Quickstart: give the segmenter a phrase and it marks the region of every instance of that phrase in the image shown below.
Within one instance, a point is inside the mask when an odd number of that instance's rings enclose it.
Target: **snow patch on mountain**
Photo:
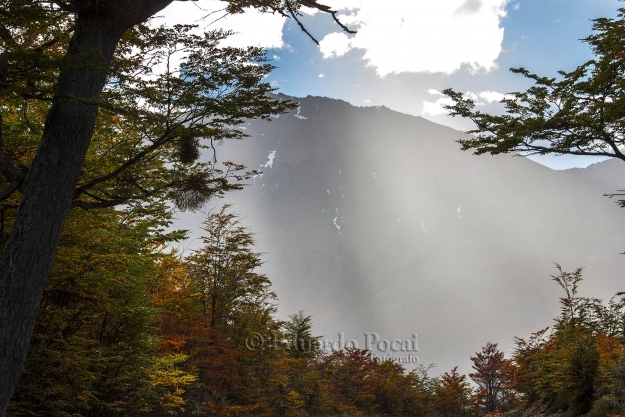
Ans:
[[[336,216],[333,221],[334,224],[338,231],[341,236],[343,236],[340,230],[341,230],[341,225],[340,227],[337,223],[338,216]]]
[[[263,165],[260,166],[263,167],[268,168],[266,167],[272,168],[274,159],[276,154],[276,150],[272,150],[274,151],[270,151],[268,155],[268,161]]]
[[[301,106],[298,106],[297,109],[297,113],[293,116],[299,119],[304,120],[309,119],[306,117],[301,115]]]

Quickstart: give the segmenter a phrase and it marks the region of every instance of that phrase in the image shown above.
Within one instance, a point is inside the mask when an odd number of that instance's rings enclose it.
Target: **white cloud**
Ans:
[[[504,30],[499,26],[509,0],[448,0],[440,2],[431,2],[408,0],[388,0],[384,2],[367,0],[335,0],[333,8],[344,11],[339,16],[343,23],[358,30],[356,35],[350,36],[338,31],[325,36],[320,43],[320,49],[325,59],[339,57],[356,48],[364,50],[364,59],[382,76],[392,73],[411,72],[441,73],[450,74],[460,69],[464,63],[473,71],[488,71],[496,68],[496,60],[500,53]],[[243,47],[253,45],[269,48],[285,48],[282,34],[285,18],[276,14],[263,14],[253,9],[241,14],[226,16],[223,10],[224,2],[212,0],[199,3],[191,2],[174,2],[163,11],[164,18],[157,19],[156,23],[197,23],[203,29],[223,28],[238,32],[225,41],[223,45]],[[301,9],[305,14],[314,14],[312,10]]]
[[[312,16],[316,15],[319,11],[319,10],[315,8],[305,7],[301,7],[300,10],[301,13],[307,15]]]
[[[286,18],[276,14],[262,13],[254,9],[248,9],[244,14],[228,15],[223,10],[225,3],[218,1],[209,1],[201,3],[201,8],[193,2],[173,2],[161,13],[162,17],[154,20],[154,24],[165,24],[169,25],[180,24],[197,24],[201,30],[210,30],[219,29],[231,30],[237,32],[225,40],[221,45],[238,47],[259,46],[265,48],[283,48],[282,30]]]
[[[358,33],[350,38],[342,33],[333,33],[323,38],[321,50],[325,58],[342,56],[351,48],[365,49],[364,59],[382,76],[392,73],[410,72],[453,73],[466,64],[474,71],[487,71],[496,68],[496,60],[500,53],[504,30],[499,26],[501,18],[505,15],[505,7],[508,0],[449,0],[438,2],[403,0],[372,1],[368,0],[337,0],[334,7],[338,9],[349,7],[352,11],[339,16],[344,23],[357,29]]]
[[[520,8],[520,3],[517,3],[513,5],[513,10],[518,11]]]
[[[435,89],[428,89],[427,92],[431,95],[443,95],[443,93]]]
[[[331,33],[323,38],[320,42],[320,50],[323,54],[324,58],[339,57],[345,54],[351,47],[349,38],[343,33]]]
[[[506,97],[506,95],[502,93],[487,90],[487,91],[480,92],[478,95],[481,99],[484,99],[489,105],[493,102],[499,102]]]
[[[443,97],[433,102],[423,101],[423,109],[422,116],[437,116],[449,113],[444,107],[443,109],[443,105],[452,105],[453,101],[447,97]]]
[[[321,72],[318,76],[318,78],[323,78],[326,76],[322,73]]]
[[[486,91],[478,92],[477,93],[470,91],[468,91],[464,94],[465,98],[468,98],[474,101],[477,106],[489,105],[495,102],[499,103],[502,99],[507,98],[512,98],[515,96],[505,94],[498,92],[487,90]]]

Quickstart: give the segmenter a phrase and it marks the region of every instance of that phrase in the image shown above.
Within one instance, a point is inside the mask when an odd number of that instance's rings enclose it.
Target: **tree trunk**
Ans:
[[[25,362],[38,308],[52,263],[65,218],[68,212],[94,128],[98,109],[96,104],[89,104],[89,100],[101,93],[106,81],[106,68],[123,33],[133,26],[145,20],[168,5],[173,0],[84,0],[73,2],[77,13],[75,30],[66,55],[73,68],[62,70],[57,81],[55,99],[47,117],[43,136],[27,178],[27,182],[12,230],[0,264],[0,416],[4,416]],[[88,64],[91,71],[80,69],[81,63]]]

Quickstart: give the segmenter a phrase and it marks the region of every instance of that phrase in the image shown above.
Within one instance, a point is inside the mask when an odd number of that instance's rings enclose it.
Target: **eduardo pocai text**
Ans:
[[[307,338],[303,339],[289,338],[282,335],[253,333],[245,342],[247,349],[254,351],[269,349],[306,350],[310,351],[315,350],[327,353],[349,349],[362,349],[370,351],[372,355],[382,360],[391,360],[403,364],[416,364],[420,361],[417,356],[418,348],[418,336],[416,332],[408,338],[400,339],[387,339],[374,332],[363,332],[364,339],[359,340],[346,338],[344,332],[340,332],[336,339],[328,338]]]

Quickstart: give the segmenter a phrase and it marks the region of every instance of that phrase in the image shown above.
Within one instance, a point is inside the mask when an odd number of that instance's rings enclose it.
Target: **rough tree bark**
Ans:
[[[0,264],[0,416],[4,416],[26,359],[40,301],[53,260],[60,235],[70,205],[93,132],[98,109],[96,104],[87,103],[102,91],[106,81],[106,66],[110,61],[117,45],[124,32],[166,7],[173,0],[76,0],[72,2],[57,2],[60,6],[70,8],[76,15],[75,30],[66,55],[70,59],[85,57],[85,62],[100,64],[100,70],[87,70],[77,67],[63,70],[59,75],[54,102],[48,114],[42,139],[28,176],[26,185],[13,228]]]

